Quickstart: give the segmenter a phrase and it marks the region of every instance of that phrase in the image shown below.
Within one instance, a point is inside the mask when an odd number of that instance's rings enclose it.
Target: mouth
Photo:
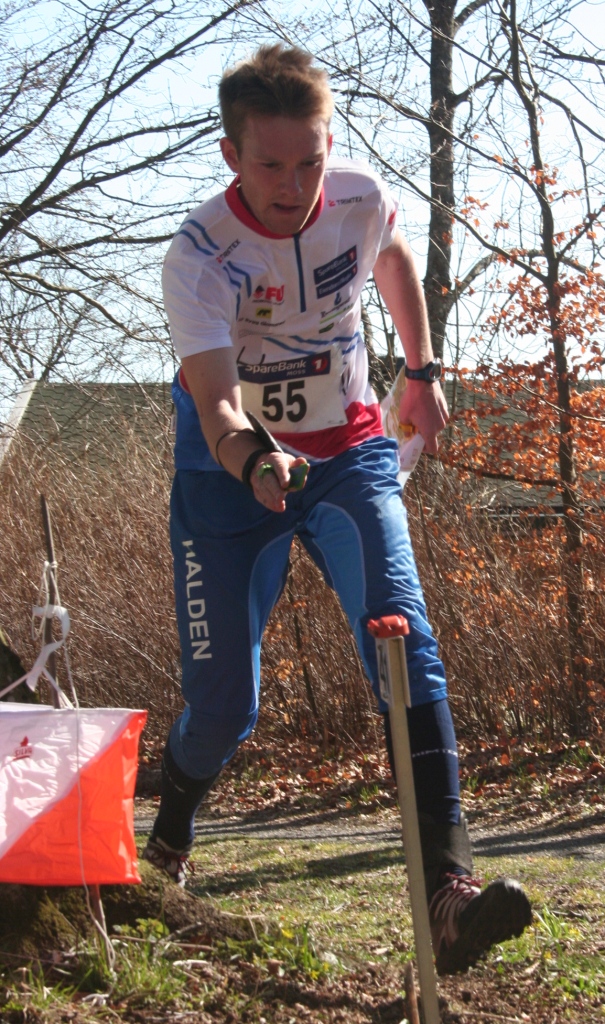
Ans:
[[[289,214],[293,214],[303,212],[303,208],[300,204],[292,205],[276,202],[273,205],[274,209],[280,213]]]

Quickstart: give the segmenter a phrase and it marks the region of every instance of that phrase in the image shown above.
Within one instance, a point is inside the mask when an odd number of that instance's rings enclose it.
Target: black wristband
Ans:
[[[252,489],[251,478],[252,472],[257,461],[261,455],[268,455],[267,447],[263,447],[252,452],[245,461],[242,471],[242,481],[248,488]]]
[[[251,434],[256,437],[255,431],[249,428],[242,428],[244,429],[234,428],[236,429],[227,430],[220,436],[215,445],[215,458],[221,468],[225,468],[219,456],[219,447],[222,441],[228,436],[232,434],[243,433]]]

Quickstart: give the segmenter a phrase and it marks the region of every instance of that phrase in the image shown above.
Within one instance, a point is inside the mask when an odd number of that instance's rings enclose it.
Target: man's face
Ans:
[[[321,192],[327,159],[333,142],[326,124],[318,115],[301,120],[278,116],[247,116],[239,152],[232,141],[225,138],[221,140],[222,153],[229,167],[240,176],[242,198],[258,221],[273,234],[291,235],[301,231],[315,206]]]

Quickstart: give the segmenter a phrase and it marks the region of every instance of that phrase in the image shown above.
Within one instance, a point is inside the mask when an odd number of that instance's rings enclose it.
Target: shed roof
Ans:
[[[3,441],[0,451],[0,462],[16,437],[38,446],[60,445],[63,454],[75,461],[82,457],[103,459],[103,453],[112,447],[121,448],[120,439],[132,432],[147,445],[158,446],[165,443],[168,435],[172,404],[170,383],[56,383],[28,382],[21,391],[2,437]]]

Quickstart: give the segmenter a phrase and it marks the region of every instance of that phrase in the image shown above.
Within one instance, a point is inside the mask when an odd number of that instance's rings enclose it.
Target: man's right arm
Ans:
[[[253,452],[264,446],[254,435],[241,405],[241,393],[234,353],[232,347],[222,347],[184,357],[182,361],[184,375],[197,409],[202,430],[211,454],[227,471],[240,480],[247,460]],[[250,478],[255,498],[269,509],[277,512],[285,510],[285,492],[288,486],[290,469],[306,461],[284,453],[268,453],[259,456],[255,464],[269,463],[275,472],[260,476],[253,470]]]

